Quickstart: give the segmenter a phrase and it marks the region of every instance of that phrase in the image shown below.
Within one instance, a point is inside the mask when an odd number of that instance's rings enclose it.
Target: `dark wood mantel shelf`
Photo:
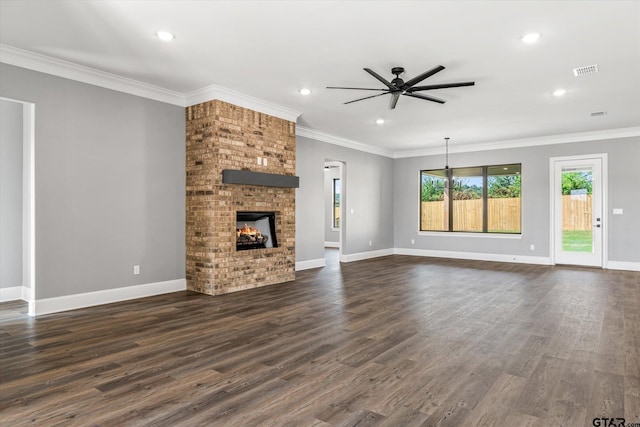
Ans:
[[[222,171],[222,182],[229,184],[237,184],[254,185],[275,187],[294,188],[299,188],[299,177],[286,175],[256,172],[245,170],[235,170],[227,169]]]

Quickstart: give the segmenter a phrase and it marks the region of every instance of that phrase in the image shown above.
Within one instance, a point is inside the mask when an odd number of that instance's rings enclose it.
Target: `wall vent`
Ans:
[[[607,114],[607,112],[605,111],[597,111],[599,112],[594,112],[590,113],[590,116],[594,117],[598,116],[602,116]]]
[[[592,64],[594,65],[591,65],[580,67],[573,69],[574,76],[578,77],[579,76],[583,76],[588,74],[597,73],[598,71],[598,65],[596,64]]]

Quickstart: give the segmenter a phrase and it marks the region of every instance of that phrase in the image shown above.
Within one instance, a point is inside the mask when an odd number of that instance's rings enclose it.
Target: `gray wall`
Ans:
[[[324,189],[325,205],[324,212],[325,236],[324,238],[325,242],[332,242],[336,243],[339,242],[339,231],[333,228],[333,179],[340,179],[340,168],[331,168],[324,171]]]
[[[36,298],[40,299],[148,283],[184,278],[185,125],[184,108],[142,98],[0,63],[0,96],[27,101],[35,103],[35,124]],[[134,264],[141,265],[141,275],[133,275]]]
[[[635,262],[640,262],[640,191],[638,187],[638,161],[640,157],[640,137],[622,139],[565,144],[452,154],[449,161],[451,167],[515,163],[522,163],[522,240],[454,236],[449,234],[441,236],[418,236],[419,222],[419,170],[443,168],[444,156],[431,156],[395,159],[394,191],[395,219],[395,247],[400,248],[538,256],[550,257],[549,229],[550,225],[549,162],[550,157],[603,153],[608,153],[608,182],[609,260]],[[612,208],[624,208],[624,216],[611,215]],[[530,250],[530,244],[535,244],[535,251]],[[410,244],[411,239],[417,240],[414,245]]]
[[[22,273],[23,240],[22,236],[23,194],[22,186],[23,178],[23,141],[23,108],[22,103],[0,100],[0,288],[23,286]]]
[[[296,157],[297,173],[300,178],[300,188],[296,190],[296,261],[304,261],[324,258],[324,173],[323,169],[325,159],[345,162],[346,179],[343,183],[343,223],[345,238],[342,244],[342,254],[351,254],[393,248],[393,207],[391,203],[393,184],[393,159],[363,152],[298,136]],[[352,208],[354,213],[349,213]],[[372,245],[368,246],[371,239]]]

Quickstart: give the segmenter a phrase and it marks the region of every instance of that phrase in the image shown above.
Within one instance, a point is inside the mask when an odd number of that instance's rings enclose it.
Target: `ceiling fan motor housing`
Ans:
[[[397,88],[401,88],[404,84],[404,82],[401,78],[395,77],[391,82],[391,84]]]

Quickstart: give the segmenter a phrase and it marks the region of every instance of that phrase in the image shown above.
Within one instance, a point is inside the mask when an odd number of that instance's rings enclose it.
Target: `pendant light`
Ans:
[[[445,183],[445,190],[448,190],[450,187],[450,178],[448,160],[448,151],[449,137],[445,137],[445,176],[446,174]]]

